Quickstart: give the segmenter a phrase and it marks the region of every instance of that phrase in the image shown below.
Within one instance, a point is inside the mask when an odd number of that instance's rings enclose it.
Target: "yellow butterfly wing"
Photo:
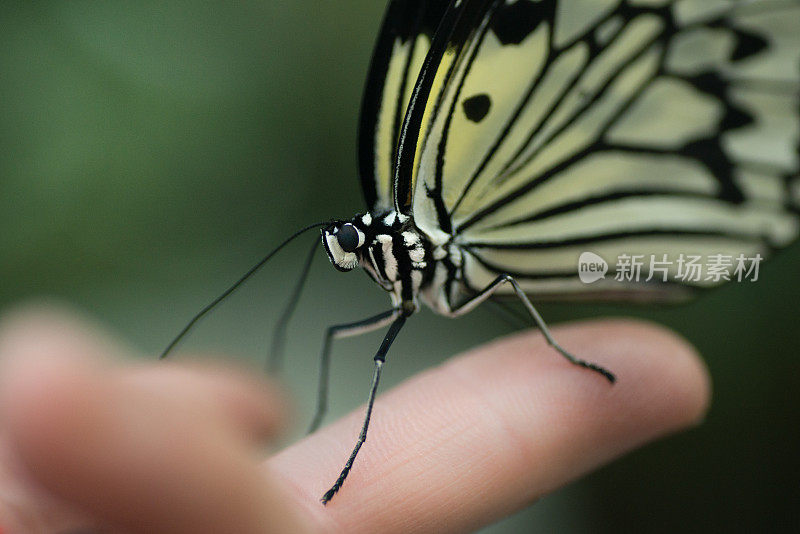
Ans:
[[[442,80],[419,106],[426,110],[417,136],[397,172],[412,176],[413,206],[411,212],[418,227],[439,243],[454,241],[463,252],[463,278],[469,289],[480,289],[500,273],[514,274],[528,292],[542,295],[609,294],[626,297],[682,294],[682,284],[619,282],[610,278],[589,286],[579,282],[577,264],[581,252],[591,251],[612,263],[623,255],[765,255],[798,236],[800,117],[800,1],[618,0],[491,1],[446,48],[452,57],[428,78]],[[703,287],[720,282],[706,278],[685,285]]]

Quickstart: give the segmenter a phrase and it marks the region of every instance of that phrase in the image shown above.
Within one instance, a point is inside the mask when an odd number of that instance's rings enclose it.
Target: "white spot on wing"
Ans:
[[[687,74],[697,74],[727,63],[735,47],[734,36],[728,31],[717,28],[699,28],[695,30],[681,33],[676,36],[670,47],[667,58],[667,67],[673,71]]]
[[[569,2],[558,2],[555,41],[556,46],[561,46],[574,39],[595,24],[617,6],[619,0],[573,0]]]
[[[778,206],[782,204],[785,191],[783,178],[772,175],[758,173],[744,169],[738,169],[734,176],[734,180],[737,186],[741,188],[746,198],[749,200],[771,203]]]
[[[621,16],[615,16],[610,19],[598,27],[595,33],[597,40],[602,44],[607,44],[616,33],[622,28],[624,21]]]
[[[686,83],[676,80],[667,79],[658,81],[649,87],[623,118],[609,131],[609,139],[613,142],[625,144],[643,145],[675,149],[690,141],[714,131],[724,110],[717,100],[694,89]]]

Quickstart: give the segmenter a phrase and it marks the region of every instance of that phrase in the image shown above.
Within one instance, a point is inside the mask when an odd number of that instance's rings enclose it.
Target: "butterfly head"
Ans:
[[[366,235],[364,231],[351,221],[339,221],[332,224],[322,230],[322,241],[331,263],[340,271],[350,271],[357,267],[359,263],[357,251],[366,243]]]

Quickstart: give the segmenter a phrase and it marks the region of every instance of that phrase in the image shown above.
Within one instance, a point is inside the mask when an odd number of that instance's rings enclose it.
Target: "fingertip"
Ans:
[[[42,355],[18,353],[4,362],[0,390],[0,411],[6,435],[20,459],[39,477],[61,472],[63,466],[58,464],[56,459],[62,449],[72,450],[98,426],[98,421],[91,416],[95,411],[95,398],[102,397],[103,381],[93,380],[94,373],[86,361],[59,354]]]
[[[130,354],[129,349],[123,346],[106,331],[87,316],[76,310],[56,302],[40,300],[33,300],[4,311],[0,316],[0,359],[15,354],[23,354],[27,357],[39,356],[66,355],[72,358],[89,358],[104,359],[110,355],[121,356]]]
[[[590,346],[593,339],[597,347],[603,347],[598,357],[603,363],[607,361],[610,368],[617,372],[618,382],[631,382],[629,391],[634,398],[660,398],[664,400],[663,413],[671,417],[671,425],[676,429],[697,425],[703,420],[711,402],[711,379],[706,364],[692,344],[681,335],[659,324],[638,319],[620,318],[581,323],[575,330],[571,324],[562,327],[563,335],[568,338],[574,336],[579,343]]]
[[[592,399],[602,399],[606,406],[610,406],[622,413],[629,413],[646,423],[634,429],[638,431],[653,430],[647,439],[697,425],[703,420],[711,402],[711,379],[706,365],[694,347],[681,335],[661,325],[644,320],[625,318],[613,318],[561,325],[556,330],[556,338],[567,348],[612,372],[616,379],[609,393],[602,392],[609,384],[583,377],[580,371],[561,358],[545,358],[545,354],[535,356],[538,365],[555,373],[550,381],[566,388],[575,388],[575,380],[579,380],[585,390],[584,397],[589,407]],[[530,350],[531,345],[542,345],[541,333],[527,332],[509,339],[512,348],[510,352]]]
[[[103,383],[92,378],[107,357],[119,352],[108,348],[113,344],[102,336],[95,334],[85,321],[51,303],[31,302],[5,312],[0,319],[0,414],[10,438],[17,441],[19,450],[35,461],[52,456],[47,449],[61,444],[75,429],[75,424]]]

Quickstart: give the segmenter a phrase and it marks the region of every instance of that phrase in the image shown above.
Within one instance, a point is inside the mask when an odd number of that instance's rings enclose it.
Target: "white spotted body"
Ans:
[[[339,270],[348,271],[360,266],[380,286],[391,294],[393,306],[402,309],[406,315],[418,310],[420,298],[438,313],[448,315],[459,292],[460,268],[460,256],[449,243],[434,244],[429,237],[414,226],[410,218],[392,211],[377,216],[372,214],[358,215],[351,220],[335,222],[322,231],[322,240],[331,263]]]

